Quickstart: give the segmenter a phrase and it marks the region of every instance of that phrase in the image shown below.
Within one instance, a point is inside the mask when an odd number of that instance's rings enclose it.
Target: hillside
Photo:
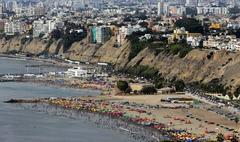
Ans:
[[[156,54],[154,50],[147,48],[143,49],[138,55],[129,61],[128,59],[131,49],[131,44],[128,40],[119,48],[114,48],[114,43],[116,39],[113,37],[107,42],[103,45],[88,44],[87,39],[81,40],[83,41],[73,43],[69,50],[65,53],[63,53],[63,48],[61,44],[61,40],[51,42],[38,39],[29,40],[23,43],[22,40],[23,37],[15,37],[9,40],[0,39],[0,53],[13,53],[18,52],[34,54],[39,54],[46,51],[50,54],[62,54],[66,57],[73,60],[85,61],[94,63],[99,62],[105,62],[110,63],[118,68],[125,68],[133,66],[142,65],[146,65],[150,67],[154,67],[156,69],[161,73],[164,78],[174,78],[181,79],[188,83],[191,82],[197,82],[208,83],[214,80],[218,79],[220,83],[226,86],[230,87],[230,90],[236,90],[240,85],[240,53],[231,53],[224,51],[215,51],[195,49],[188,53],[184,58],[180,58],[178,55],[174,55],[163,53]]]

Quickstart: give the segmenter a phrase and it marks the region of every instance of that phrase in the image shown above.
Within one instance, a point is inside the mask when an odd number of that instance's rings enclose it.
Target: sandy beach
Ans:
[[[81,110],[87,110],[93,113],[97,112],[101,112],[101,114],[103,110],[108,110],[107,115],[112,115],[117,117],[115,118],[122,118],[122,115],[130,116],[136,119],[137,118],[147,120],[142,122],[148,123],[151,122],[164,124],[168,131],[171,130],[185,131],[183,134],[174,133],[171,135],[178,137],[184,138],[186,134],[192,134],[186,136],[186,137],[197,138],[203,138],[209,140],[215,140],[218,133],[228,134],[231,132],[227,129],[232,129],[237,130],[240,125],[221,116],[220,116],[213,112],[208,111],[207,108],[212,107],[207,104],[201,104],[196,107],[186,108],[171,108],[163,107],[167,103],[159,101],[164,98],[172,96],[175,97],[182,97],[185,95],[170,94],[172,95],[167,95],[151,95],[129,96],[124,96],[106,95],[91,97],[87,96],[85,97],[63,98],[50,98],[42,100],[44,103],[57,106],[62,107],[66,109]],[[235,135],[239,136],[239,133],[235,132]]]
[[[176,109],[162,108],[155,110],[150,110],[152,109],[146,110],[151,112],[152,114],[151,116],[147,116],[145,115],[144,117],[154,118],[159,121],[170,125],[168,125],[170,128],[183,129],[194,134],[201,135],[205,135],[203,136],[208,137],[211,139],[215,140],[218,133],[221,133],[225,134],[229,131],[224,128],[220,127],[220,126],[224,126],[233,129],[237,130],[240,128],[240,124],[236,124],[236,123],[225,118],[213,112],[208,112],[210,111],[206,110],[212,106],[205,103],[202,103],[204,104],[200,104],[197,108],[188,108]],[[113,98],[118,99],[122,101],[126,101],[133,102],[138,104],[155,105],[159,105],[163,104],[160,100],[167,97],[171,97],[172,96],[168,94],[169,95],[158,95],[126,96],[112,96],[108,97],[111,99]],[[186,124],[186,120],[191,122],[191,124]],[[176,94],[171,95],[176,97]],[[238,136],[240,136],[239,134],[238,132]]]

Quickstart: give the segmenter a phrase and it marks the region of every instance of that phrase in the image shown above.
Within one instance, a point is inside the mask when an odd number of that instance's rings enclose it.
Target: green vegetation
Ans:
[[[182,58],[186,56],[192,49],[191,47],[190,47],[186,44],[171,44],[170,46],[166,51],[173,54],[174,55],[180,54],[179,55],[179,57]]]
[[[155,51],[155,55],[159,55],[157,54],[161,53],[169,54],[173,55],[177,55],[181,58],[184,58],[189,52],[193,50],[190,46],[184,43],[176,43],[168,45],[165,44],[164,46],[164,43],[158,43],[158,48],[157,46],[156,48],[157,45],[154,45],[153,47],[155,48],[152,48],[152,45],[154,44],[151,44],[151,49],[152,49],[156,50]]]
[[[15,36],[13,35],[4,35],[5,40],[8,40],[6,41],[10,40]]]
[[[186,13],[187,15],[191,15],[192,16],[197,15],[197,9],[188,7],[186,9]]]
[[[237,6],[232,7],[234,8],[229,8],[229,13],[232,14],[239,14],[240,12],[240,8]]]
[[[201,89],[207,92],[212,93],[222,93],[224,95],[229,95],[229,97],[233,97],[232,96],[228,91],[228,88],[224,88],[224,85],[220,83],[220,80],[218,79],[213,79],[212,81],[206,84],[204,84],[199,82],[195,82],[188,84],[191,86],[195,88]]]
[[[73,23],[65,22],[66,27],[63,31],[63,28],[62,30],[58,29],[52,31],[51,34],[51,38],[56,40],[61,39],[62,39],[61,42],[62,40],[63,48],[64,52],[66,52],[71,46],[74,42],[76,42],[80,41],[86,37],[87,35],[87,30],[81,25],[77,25]],[[81,29],[82,30],[81,32],[77,31]]]
[[[137,57],[137,54],[147,47],[150,42],[148,41],[139,41],[139,37],[143,35],[145,35],[146,32],[138,32],[134,33],[126,38],[129,40],[130,40],[131,44],[131,51],[128,58],[129,60],[129,61],[135,57],[136,55]]]
[[[121,72],[136,76],[140,77],[144,77],[145,78],[153,81],[154,87],[155,88],[159,89],[164,87],[167,86],[174,86],[176,87],[176,91],[183,91],[185,87],[185,84],[183,80],[181,80],[173,79],[169,81],[164,79],[161,75],[158,70],[152,67],[140,65],[138,65],[136,66],[124,69]]]
[[[236,116],[234,120],[237,125],[239,121],[239,120],[238,116],[237,118]]]
[[[141,88],[141,93],[144,94],[153,94],[157,93],[157,91],[155,87],[151,85],[145,85],[147,86],[143,86],[142,90]]]
[[[134,33],[133,35],[128,37],[128,38],[131,42],[131,51],[128,58],[129,60],[129,61],[135,57],[144,49],[148,47],[155,52],[155,55],[157,55],[160,53],[170,54],[173,55],[177,55],[181,58],[184,58],[192,49],[188,44],[184,43],[179,43],[169,44],[165,42],[161,42],[155,43],[150,40],[146,41],[139,41],[138,36],[142,35],[142,33],[140,33],[136,35]]]
[[[28,40],[28,38],[24,37],[21,39],[21,44],[24,45]]]
[[[42,38],[45,34],[44,33],[40,33],[39,36],[39,38]]]
[[[237,99],[239,97],[240,93],[240,87],[238,87],[234,93],[234,95]]]
[[[190,32],[191,33],[202,33],[204,32],[203,27],[200,22],[200,21],[197,20],[193,18],[185,18],[181,19],[177,21],[176,20],[175,26],[180,28],[183,27],[187,30],[186,31]]]
[[[86,32],[82,33],[74,32],[66,34],[63,36],[63,41],[62,39],[64,51],[65,52],[70,48],[73,43],[81,40],[87,36]]]
[[[123,72],[133,75],[146,78],[147,79],[152,79],[157,76],[158,76],[158,70],[148,66],[139,65],[137,66],[131,67],[127,69],[124,69]]]
[[[46,46],[46,49],[49,49],[52,43],[54,42],[52,38],[48,41],[48,42]]]
[[[180,92],[184,91],[185,85],[185,83],[181,80],[177,80],[173,82],[174,85],[176,89],[176,91],[180,91]]]
[[[128,83],[128,82],[120,80],[117,82],[117,85],[118,89],[125,93],[130,93],[131,91],[131,89]]]
[[[51,32],[51,37],[56,40],[60,39],[63,35],[62,31],[58,29],[56,29]]]

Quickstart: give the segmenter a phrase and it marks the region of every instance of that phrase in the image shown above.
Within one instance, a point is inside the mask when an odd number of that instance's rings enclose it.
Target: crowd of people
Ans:
[[[102,100],[98,99],[86,98],[82,99],[82,98],[73,97],[71,98],[46,98],[41,100],[41,103],[33,104],[22,104],[29,107],[26,108],[30,108],[37,111],[44,111],[49,113],[53,113],[57,115],[70,117],[75,119],[80,116],[89,120],[94,121],[95,124],[100,125],[107,126],[108,128],[117,129],[121,131],[126,132],[131,135],[134,139],[148,142],[152,142],[166,140],[181,140],[188,141],[199,140],[203,137],[198,137],[190,133],[185,130],[179,130],[167,127],[167,125],[157,121],[156,119],[146,118],[148,117],[141,117],[144,115],[137,115],[143,113],[147,115],[151,115],[145,107],[154,107],[152,106],[139,106],[136,104],[130,104],[127,102],[121,102],[121,103],[108,100]],[[133,111],[135,113],[129,113]]]

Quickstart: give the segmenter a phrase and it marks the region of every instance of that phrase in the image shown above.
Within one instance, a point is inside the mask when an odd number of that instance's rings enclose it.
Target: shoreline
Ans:
[[[91,125],[93,125],[98,128],[109,129],[122,133],[137,141],[148,142],[157,142],[165,140],[171,140],[166,136],[162,136],[161,137],[162,133],[155,131],[155,130],[137,125],[131,122],[124,121],[120,119],[98,113],[95,113],[86,111],[72,110],[47,104],[37,104],[29,103],[27,104],[20,104],[20,107],[26,110],[30,110],[34,112],[39,112],[48,113],[46,114],[62,117],[66,117],[71,119],[80,120],[78,119],[83,120],[90,124]]]
[[[74,119],[78,119],[76,117],[77,114],[82,119],[87,117],[87,119],[95,119],[94,124],[107,126],[107,128],[124,131],[131,135],[136,140],[140,140],[146,142],[157,142],[166,140],[171,141],[184,140],[198,140],[189,133],[183,130],[176,130],[168,129],[163,124],[150,119],[142,118],[138,116],[130,116],[130,114],[126,114],[122,112],[116,110],[110,105],[116,105],[113,103],[111,103],[105,100],[100,100],[95,97],[84,96],[80,97],[54,98],[56,97],[50,98],[45,98],[33,100],[12,100],[4,103],[15,103],[19,104],[26,109],[29,109],[34,111],[41,112],[49,113],[50,110],[52,114],[56,114]],[[75,100],[82,101],[87,103],[87,105],[83,107],[76,105],[67,104],[70,100],[74,101]],[[110,103],[109,107],[102,108],[98,108],[96,104],[94,103]],[[100,122],[105,121],[105,124]],[[58,102],[62,100],[64,102]]]

